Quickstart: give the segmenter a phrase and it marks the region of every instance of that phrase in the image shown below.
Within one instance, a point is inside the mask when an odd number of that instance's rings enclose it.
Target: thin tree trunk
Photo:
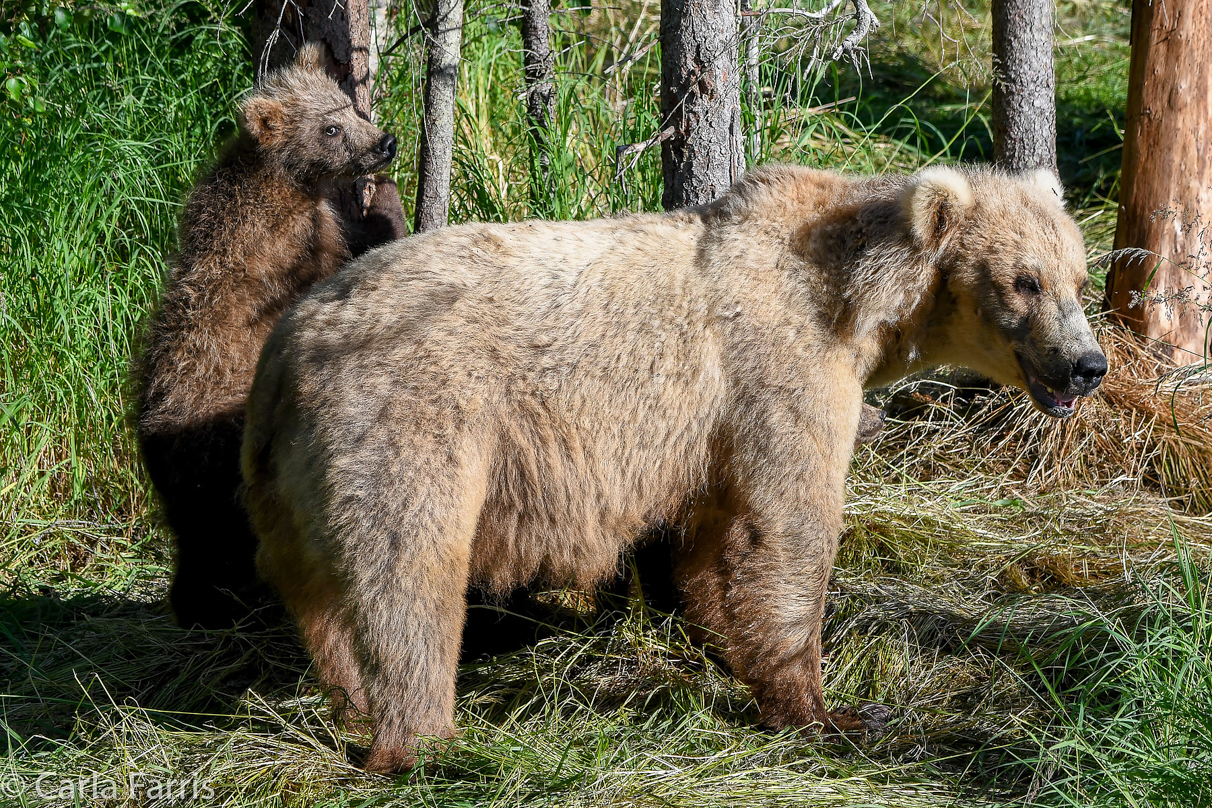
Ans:
[[[761,151],[762,111],[762,98],[760,82],[760,31],[763,17],[753,9],[753,0],[740,0],[741,16],[741,56],[743,65],[745,102],[754,121],[748,137],[749,160],[754,162],[760,157]]]
[[[423,118],[418,157],[418,187],[414,230],[420,232],[445,226],[448,222],[454,134],[454,116],[463,22],[463,0],[437,0],[435,10],[426,32],[427,60]]]
[[[673,128],[662,146],[664,183],[663,204],[666,209],[709,203],[728,189],[744,172],[744,154],[739,96],[741,82],[738,67],[738,24],[735,0],[662,0],[660,27],[662,54],[662,129]]]
[[[992,14],[993,75],[992,116],[995,160],[1001,167],[1017,171],[1044,167],[1056,171],[1056,116],[1053,44],[1054,6],[1052,0],[994,0]]]
[[[1208,351],[1209,306],[1212,302],[1212,62],[1212,0],[1133,0],[1132,43],[1120,200],[1115,248],[1135,250],[1114,262],[1107,279],[1107,305],[1114,315],[1181,365],[1207,359]]]
[[[251,51],[257,62],[257,75],[290,64],[304,41],[325,43],[328,59],[327,70],[351,99],[357,114],[372,121],[371,103],[374,75],[371,65],[370,9],[367,0],[289,0],[256,0],[250,32]],[[350,251],[355,257],[373,247],[407,235],[407,229],[396,184],[388,178],[367,176],[355,180],[334,182],[326,191],[337,214]]]
[[[555,110],[554,62],[550,44],[550,0],[529,0],[523,3],[521,25],[527,113],[531,138],[536,153],[539,172],[538,182],[532,182],[532,202],[539,203],[541,195],[550,190],[550,149],[549,132]]]
[[[370,27],[370,46],[368,62],[372,80],[377,77],[382,55],[392,46],[394,39],[394,32],[392,26],[393,15],[390,0],[368,0]]]

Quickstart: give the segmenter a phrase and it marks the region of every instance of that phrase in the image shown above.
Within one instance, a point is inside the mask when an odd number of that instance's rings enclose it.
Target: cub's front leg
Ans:
[[[749,685],[768,725],[775,727],[816,727],[828,733],[859,731],[866,725],[852,710],[831,713],[825,707],[822,690],[821,635],[826,592],[842,525],[845,476],[852,448],[859,407],[855,402],[853,423],[837,423],[803,434],[756,442],[741,439],[727,479],[707,501],[697,506],[687,527],[686,540],[676,563],[676,577],[687,607],[687,620],[705,630],[706,639],[721,646],[733,672]]]

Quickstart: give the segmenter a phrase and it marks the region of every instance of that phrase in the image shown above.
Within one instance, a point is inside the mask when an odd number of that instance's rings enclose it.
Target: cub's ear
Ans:
[[[1063,188],[1057,176],[1051,169],[1041,168],[1029,171],[1020,174],[1020,181],[1046,198],[1053,200],[1063,208],[1065,207]]]
[[[244,129],[262,145],[270,145],[276,142],[282,137],[284,111],[281,102],[275,99],[254,95],[246,100],[241,106],[241,122]]]
[[[922,170],[912,177],[902,193],[901,203],[915,240],[918,244],[934,248],[940,246],[959,226],[966,218],[974,203],[972,189],[966,177],[957,170],[942,165]]]
[[[330,61],[327,48],[322,42],[312,41],[303,44],[296,54],[294,66],[299,69],[315,72],[324,73],[328,67]]]

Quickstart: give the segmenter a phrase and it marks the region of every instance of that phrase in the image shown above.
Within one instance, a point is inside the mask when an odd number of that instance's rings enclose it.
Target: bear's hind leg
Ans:
[[[448,496],[440,492],[443,483],[430,481],[430,490],[385,493],[378,502],[398,504],[377,509],[372,518],[357,521],[369,527],[349,549],[348,562],[352,572],[348,592],[359,658],[363,666],[374,737],[364,768],[370,771],[391,772],[415,766],[417,736],[453,737],[455,683],[465,616],[470,550],[484,495],[483,481],[468,480],[448,481],[458,493]]]
[[[713,633],[737,675],[749,685],[768,725],[775,727],[817,727],[827,732],[851,733],[867,727],[854,711],[829,712],[825,708],[822,685],[822,630],[826,593],[843,523],[845,480],[858,419],[860,398],[856,387],[849,419],[816,419],[812,411],[772,410],[768,421],[781,426],[798,422],[812,427],[802,434],[779,434],[777,440],[764,433],[739,436],[729,476],[712,502],[702,502],[688,524],[687,542],[679,555],[677,579],[687,602],[687,619]]]
[[[353,629],[348,611],[342,601],[342,587],[331,571],[319,564],[302,561],[303,554],[291,554],[284,558],[264,544],[258,557],[258,565],[267,579],[273,584],[299,625],[304,644],[312,658],[317,676],[326,689],[330,690],[334,715],[338,722],[349,724],[370,715],[361,670],[355,651]]]
[[[369,719],[370,712],[360,666],[355,652],[353,626],[347,609],[343,607],[335,580],[329,585],[325,585],[314,600],[300,605],[296,611],[306,645],[313,658],[319,678],[329,689],[335,721],[349,728],[362,721]]]

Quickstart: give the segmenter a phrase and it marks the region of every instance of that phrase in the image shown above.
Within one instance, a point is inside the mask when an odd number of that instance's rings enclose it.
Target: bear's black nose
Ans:
[[[1098,386],[1108,370],[1108,365],[1105,357],[1101,352],[1091,351],[1082,355],[1074,362],[1071,375],[1074,382],[1084,389],[1084,394],[1091,392]]]
[[[388,160],[394,159],[397,149],[397,140],[395,136],[387,133],[378,144],[378,151],[387,156]]]

